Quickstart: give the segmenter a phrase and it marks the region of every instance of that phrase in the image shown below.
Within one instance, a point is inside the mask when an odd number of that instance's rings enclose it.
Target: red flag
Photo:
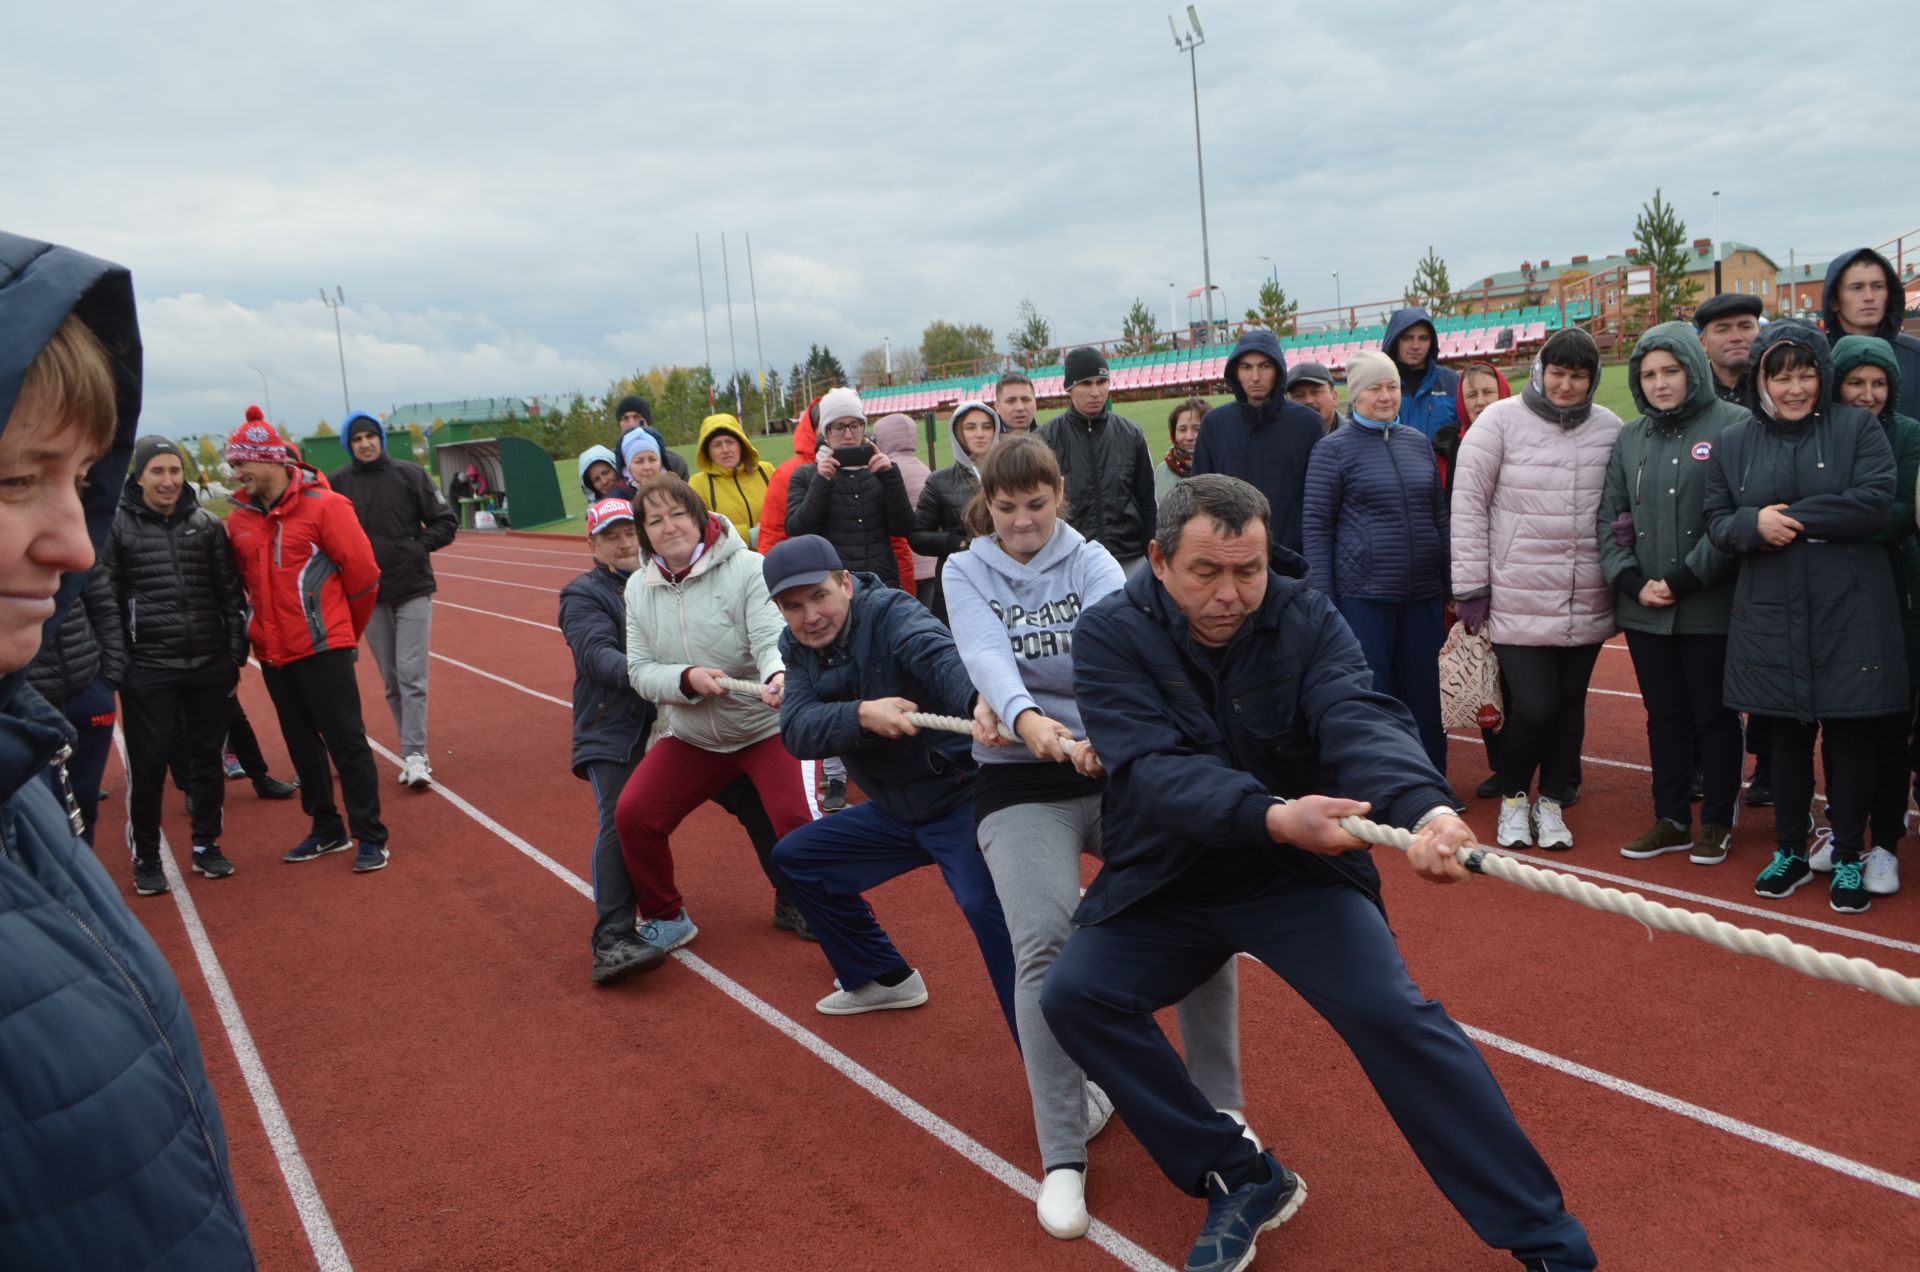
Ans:
[[[1204,287],[1200,286],[1196,286],[1186,294],[1189,299],[1199,298],[1203,293]]]

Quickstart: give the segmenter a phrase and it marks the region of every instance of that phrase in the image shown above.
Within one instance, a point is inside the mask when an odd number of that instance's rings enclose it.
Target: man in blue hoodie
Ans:
[[[1269,527],[1273,542],[1296,554],[1303,548],[1302,512],[1308,456],[1327,429],[1319,412],[1283,396],[1287,373],[1284,355],[1274,332],[1252,327],[1241,335],[1225,365],[1225,378],[1237,401],[1210,410],[1203,420],[1192,466],[1193,476],[1217,472],[1249,483],[1265,496],[1272,511]]]
[[[1399,369],[1402,386],[1402,406],[1399,424],[1416,428],[1430,440],[1457,419],[1458,374],[1440,364],[1437,351],[1438,341],[1435,327],[1425,308],[1411,306],[1395,311],[1388,320],[1381,346]]]
[[[1900,369],[1901,387],[1897,413],[1920,418],[1920,340],[1903,331],[1905,299],[1902,282],[1892,264],[1872,249],[1862,248],[1835,256],[1828,266],[1823,293],[1823,324],[1830,343],[1849,335],[1879,337],[1892,347]]]

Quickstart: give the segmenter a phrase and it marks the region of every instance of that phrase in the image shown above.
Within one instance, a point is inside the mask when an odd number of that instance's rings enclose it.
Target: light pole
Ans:
[[[752,262],[750,233],[745,233],[746,251],[753,311],[759,386],[763,410],[763,435],[770,433],[770,421],[766,396],[767,383],[757,306],[757,293]]]
[[[737,347],[735,340],[730,285],[730,271],[724,230],[721,234],[723,254],[723,279],[727,309],[729,343],[732,359],[733,370],[732,374],[735,399],[735,413],[737,417],[743,409],[740,395]]]
[[[248,362],[249,368],[255,370],[262,382],[266,405],[266,412],[269,422],[273,420],[274,413],[271,404],[270,388],[264,371],[255,365]]]
[[[703,346],[708,385],[708,410],[712,411],[715,404],[713,385],[711,345],[708,329],[707,304],[704,288],[704,269],[700,238],[696,232],[696,261],[702,310]]]
[[[327,295],[323,286],[319,291],[325,305],[332,311],[336,326],[336,338],[339,357],[343,392],[343,402],[346,412],[350,414],[351,410],[344,359],[344,345],[341,331],[339,311],[344,305],[343,289],[336,284],[335,296],[331,299]]]
[[[1203,252],[1203,282],[1209,343],[1215,338],[1209,245],[1204,190],[1204,168],[1197,83],[1197,57],[1194,50],[1206,41],[1195,8],[1189,4],[1186,9],[1192,29],[1183,37],[1169,14],[1169,23],[1177,49],[1189,56],[1195,119],[1196,151]]]
[[[1336,306],[1341,330],[1346,329],[1346,321],[1344,307],[1341,296],[1339,271],[1332,271],[1332,277],[1336,287]]]

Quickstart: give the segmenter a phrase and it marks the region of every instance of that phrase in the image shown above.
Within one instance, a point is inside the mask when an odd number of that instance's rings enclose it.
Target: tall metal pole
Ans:
[[[344,349],[339,312],[344,306],[343,289],[337,284],[334,298],[328,298],[323,286],[320,290],[323,302],[332,311],[336,326],[336,338],[339,357],[343,392],[343,402],[347,414],[351,414],[351,410],[344,356]]]
[[[757,289],[752,262],[750,233],[745,233],[748,270],[754,320],[758,381],[763,410],[763,435],[770,433],[770,418],[767,401],[765,365],[757,307]]]
[[[1210,267],[1210,251],[1204,189],[1204,166],[1197,81],[1197,57],[1195,50],[1205,37],[1194,35],[1187,39],[1186,50],[1189,54],[1195,117],[1196,153],[1203,246],[1203,283],[1205,287],[1205,309],[1210,343],[1215,338],[1213,300]]]
[[[249,368],[255,370],[261,379],[266,403],[266,412],[269,422],[273,420],[274,414],[271,404],[270,388],[264,371],[255,365],[248,362]]]
[[[723,251],[723,279],[725,290],[730,349],[732,353],[732,379],[736,402],[736,416],[741,409],[737,347],[735,343],[733,314],[731,304],[730,279],[725,233],[721,234]]]
[[[714,405],[714,398],[712,380],[712,360],[707,315],[707,301],[704,289],[704,267],[699,234],[696,232],[696,259],[699,282],[705,365],[709,378],[708,391],[710,412]]]

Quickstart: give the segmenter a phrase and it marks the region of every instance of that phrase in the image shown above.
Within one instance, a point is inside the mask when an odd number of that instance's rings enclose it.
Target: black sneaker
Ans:
[[[1871,907],[1871,899],[1865,887],[1862,862],[1856,860],[1849,862],[1835,862],[1830,890],[1830,908],[1835,912],[1847,914],[1865,913]]]
[[[1577,804],[1580,799],[1581,783],[1573,783],[1568,786],[1564,797],[1559,802],[1561,808],[1568,808]]]
[[[1814,876],[1805,854],[1792,854],[1776,849],[1770,863],[1756,879],[1755,894],[1770,899],[1781,899],[1789,896]]]
[[[235,867],[229,859],[225,858],[217,844],[202,846],[195,846],[192,852],[192,871],[209,879],[220,879],[233,875]]]
[[[846,784],[843,779],[831,779],[825,784],[825,788],[819,799],[819,806],[823,811],[834,812],[843,810],[847,807]]]
[[[165,894],[171,891],[161,864],[157,858],[151,861],[136,861],[134,865],[134,889],[137,896],[152,896]]]
[[[790,900],[783,895],[777,893],[772,918],[772,925],[775,929],[793,932],[803,940],[817,942],[817,938],[811,931],[805,917]]]
[[[1291,1219],[1307,1197],[1304,1182],[1278,1162],[1270,1150],[1260,1154],[1270,1173],[1267,1180],[1228,1192],[1217,1174],[1208,1174],[1208,1212],[1203,1228],[1185,1264],[1186,1272],[1238,1272],[1254,1259],[1258,1234]]]
[[[1756,765],[1754,773],[1748,783],[1743,802],[1749,806],[1770,806],[1774,802],[1771,787],[1771,771]]]
[[[1476,787],[1474,793],[1477,798],[1484,799],[1494,799],[1504,794],[1498,774],[1490,774],[1485,780]]]
[[[292,784],[268,775],[252,781],[258,798],[270,800],[290,800],[297,792],[297,782]]]
[[[387,866],[390,855],[385,843],[376,844],[363,841],[359,846],[352,870],[357,873],[368,873],[380,870]]]
[[[595,950],[591,974],[594,984],[609,985],[638,973],[654,970],[666,961],[667,953],[661,948],[645,943],[632,936],[620,936],[605,946]]]
[[[283,862],[292,863],[311,861],[321,856],[348,850],[354,846],[351,839],[343,835],[337,840],[323,841],[320,837],[310,835],[285,853],[282,858]]]

